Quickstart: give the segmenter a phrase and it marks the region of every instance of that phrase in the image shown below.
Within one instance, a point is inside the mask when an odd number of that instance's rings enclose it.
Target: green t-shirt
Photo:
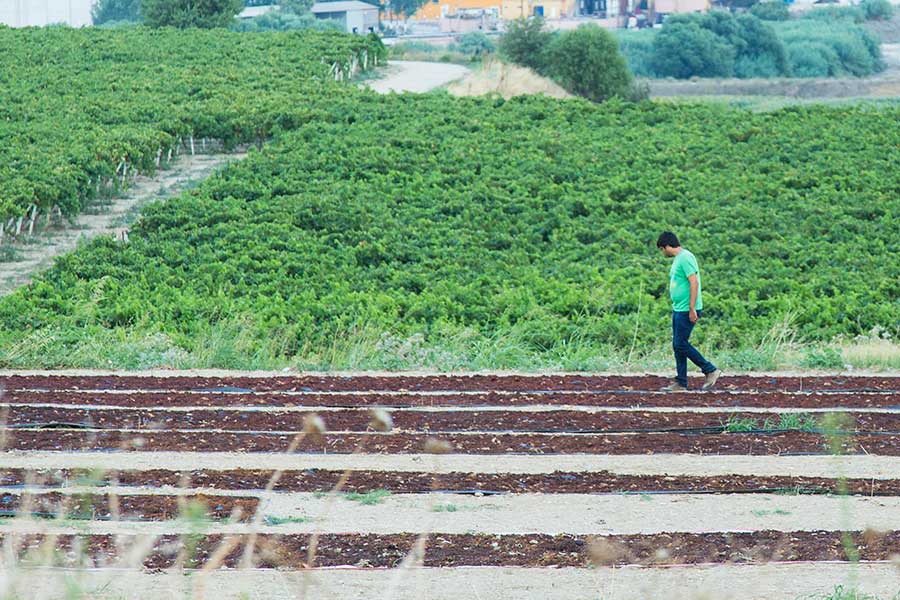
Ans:
[[[702,298],[699,268],[697,260],[691,252],[683,248],[681,252],[674,257],[670,272],[670,294],[674,312],[686,312],[690,310],[690,286],[688,278],[691,274],[697,273],[698,287],[695,309],[699,311],[702,307]]]

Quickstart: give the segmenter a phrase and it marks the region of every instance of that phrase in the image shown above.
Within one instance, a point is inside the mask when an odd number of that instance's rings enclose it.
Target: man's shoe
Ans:
[[[718,379],[722,375],[722,371],[719,369],[717,369],[712,372],[705,374],[705,381],[702,387],[703,390],[708,390],[713,388]]]
[[[660,391],[665,392],[687,392],[689,389],[677,382],[675,382],[667,386],[660,388]]]

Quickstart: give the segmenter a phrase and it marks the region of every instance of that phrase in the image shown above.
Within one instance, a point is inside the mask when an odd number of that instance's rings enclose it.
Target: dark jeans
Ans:
[[[705,374],[715,371],[716,367],[704,358],[697,349],[690,344],[689,339],[695,324],[690,322],[689,312],[673,312],[672,322],[673,326],[673,348],[676,362],[677,382],[686,388],[688,383],[687,374],[687,359],[691,360]],[[702,311],[698,311],[698,316],[702,315]]]

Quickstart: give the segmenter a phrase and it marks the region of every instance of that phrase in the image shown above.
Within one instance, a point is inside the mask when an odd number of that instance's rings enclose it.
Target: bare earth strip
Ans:
[[[345,498],[333,498],[311,493],[277,493],[266,495],[260,510],[265,516],[301,521],[261,527],[260,532],[273,534],[334,533],[382,534],[411,533],[469,534],[629,535],[769,531],[886,531],[894,529],[900,521],[900,497],[854,497],[754,494],[689,495],[681,494],[660,495],[518,494],[482,497],[452,495],[394,494],[375,505],[367,505]],[[195,523],[178,520],[148,522],[134,521],[85,521],[62,523],[43,520],[15,519],[4,526],[1,532],[56,533],[137,533],[157,535],[189,532],[197,528]],[[247,524],[208,524],[203,532],[209,534],[250,532]],[[134,497],[138,490],[121,490]]]
[[[409,92],[422,93],[442,86],[462,78],[469,73],[469,69],[463,66],[445,63],[410,61],[390,61],[385,74],[383,78],[366,82],[369,88],[380,93],[401,92]]]
[[[215,170],[228,162],[244,158],[244,153],[224,154],[200,154],[192,155],[185,153],[174,159],[169,168],[151,176],[138,176],[132,181],[126,196],[114,199],[98,214],[83,213],[76,218],[74,224],[59,228],[55,227],[45,231],[40,230],[31,238],[16,244],[19,255],[15,261],[0,262],[0,296],[11,293],[17,287],[27,284],[34,273],[49,266],[56,256],[73,250],[80,240],[106,235],[115,235],[143,204],[153,200],[170,198],[209,176]]]
[[[438,462],[433,455],[337,454],[333,455],[315,454],[172,452],[88,452],[8,451],[0,455],[0,464],[6,468],[46,469],[85,468],[132,470],[159,469],[189,470],[200,469],[302,469],[426,472],[537,473],[599,471],[636,475],[682,475],[705,476],[721,475],[833,477],[895,479],[900,471],[900,457],[870,455],[866,456],[766,456],[710,455],[706,456],[669,454],[648,455],[557,455],[547,456],[458,454],[441,456]]]
[[[354,600],[368,600],[376,598],[448,600],[527,599],[581,600],[603,598],[622,600],[756,600],[791,599],[829,592],[836,586],[856,582],[861,593],[891,598],[900,588],[897,566],[889,563],[864,563],[857,566],[831,563],[762,564],[651,568],[632,567],[585,569],[511,568],[493,567],[417,568],[405,570],[369,569],[316,569],[311,571],[245,570],[219,570],[207,575],[194,571],[185,576],[172,573],[157,574],[135,569],[98,570],[48,569],[24,569],[16,571],[0,571],[0,589],[15,589],[23,600],[63,597],[67,585],[76,585],[87,592],[86,597],[98,600],[121,600],[125,598],[187,598],[199,588],[207,592],[204,597],[225,600],[294,600],[298,598]]]

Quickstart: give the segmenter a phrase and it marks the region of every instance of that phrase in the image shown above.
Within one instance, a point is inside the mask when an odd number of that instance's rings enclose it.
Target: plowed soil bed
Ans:
[[[672,394],[631,391],[572,393],[555,392],[537,393],[518,392],[452,393],[428,394],[405,393],[329,394],[310,393],[298,394],[235,392],[130,392],[112,393],[73,390],[69,391],[7,391],[0,399],[8,404],[60,404],[149,408],[194,406],[199,407],[343,407],[350,408],[375,406],[392,407],[453,407],[555,405],[622,407],[755,407],[776,409],[780,407],[811,408],[895,408],[900,412],[900,392],[792,392],[768,391],[737,393],[722,391],[694,392]]]
[[[260,391],[327,391],[390,390],[425,391],[436,390],[496,390],[519,391],[548,390],[639,390],[654,391],[670,382],[667,378],[656,376],[535,376],[513,375],[418,376],[341,376],[211,377],[194,377],[81,376],[55,376],[13,375],[0,378],[0,385],[8,390],[31,389],[43,389],[194,390],[213,390],[225,388]],[[788,391],[819,390],[891,390],[897,385],[894,377],[764,377],[734,376],[722,379],[718,387],[724,390],[781,390]],[[691,380],[698,388],[702,379],[695,377]]]
[[[392,415],[394,426],[400,430],[426,432],[473,431],[591,432],[647,431],[704,429],[713,432],[723,430],[730,419],[756,423],[755,428],[762,428],[767,419],[771,424],[768,428],[777,428],[781,418],[775,413],[609,412],[590,413],[560,410],[549,412],[464,411],[442,412],[397,412]],[[34,427],[74,424],[101,429],[214,429],[244,431],[298,431],[303,429],[304,419],[316,411],[264,412],[223,409],[194,411],[79,409],[13,406],[6,416],[7,426]],[[842,427],[860,431],[883,432],[900,432],[900,412],[893,414],[845,414]],[[366,431],[371,420],[368,410],[325,411],[321,415],[330,431]]]
[[[799,432],[774,433],[733,433],[700,435],[669,433],[563,435],[559,434],[441,434],[440,438],[451,443],[454,451],[477,454],[634,454],[683,453],[731,455],[830,454],[829,439],[824,435]],[[261,452],[283,452],[292,441],[293,435],[269,433],[176,432],[136,433],[118,431],[20,430],[6,430],[6,448],[20,450],[99,450],[138,449],[146,451]],[[432,434],[327,434],[319,439],[308,437],[299,445],[298,452],[325,453],[350,453],[363,450],[370,453],[418,454],[424,451],[425,443]],[[861,434],[841,437],[841,452],[900,456],[900,445],[894,435]]]
[[[24,497],[17,494],[0,494],[0,515],[7,517],[15,516],[23,512],[38,516],[53,518],[62,513],[69,518],[99,520],[110,520],[113,516],[109,495],[86,494],[75,496],[56,493],[43,493]],[[122,495],[116,497],[120,518],[124,520],[163,520],[175,518],[181,513],[178,497],[167,495]],[[224,519],[235,517],[239,520],[245,521],[251,518],[259,503],[258,498],[225,496],[209,496],[200,494],[191,496],[184,501],[198,502],[205,506],[207,517],[213,519]]]
[[[562,535],[452,535],[434,534],[428,537],[424,562],[425,566],[444,567],[481,565],[535,567],[541,566],[576,567],[592,563],[607,565],[619,564],[666,565],[708,563],[757,563],[773,561],[848,561],[841,532],[784,532],[762,531],[749,533],[627,535],[590,538]],[[320,536],[315,566],[392,567],[398,565],[412,548],[417,536],[413,534],[379,535],[340,534]],[[309,535],[261,535],[257,542],[257,565],[263,568],[300,568],[306,563]],[[888,560],[900,549],[900,532],[883,533],[849,533],[849,544],[855,547],[861,561]],[[182,536],[162,536],[144,562],[146,568],[167,568],[173,565],[175,557],[186,541]],[[88,557],[98,557],[98,567],[107,564],[116,557],[116,541],[109,535],[83,536]],[[197,544],[191,564],[200,567],[223,541],[222,536],[205,536],[189,540]],[[43,537],[37,533],[24,536],[23,553],[40,547]],[[243,549],[241,543],[231,551],[223,563],[231,568],[238,565]],[[64,535],[57,538],[57,546],[65,552],[72,548],[75,536]]]
[[[624,475],[607,472],[556,472],[545,474],[506,474],[450,473],[437,475],[421,472],[359,471],[351,473],[343,491],[363,493],[383,488],[397,494],[437,491],[472,493],[611,493],[635,492],[748,493],[772,492],[805,494],[843,493],[840,479],[808,477],[768,477],[731,475],[721,476],[648,476]],[[115,475],[117,485],[146,487],[183,486],[229,490],[263,490],[270,479],[272,470],[239,470],[219,471],[204,470],[186,471],[160,470],[132,471],[119,471]],[[342,475],[341,471],[309,469],[284,471],[274,490],[284,492],[326,492],[332,490]],[[32,484],[50,487],[85,484],[104,486],[109,484],[112,477],[108,474],[98,475],[81,470],[30,471]],[[900,480],[847,479],[845,492],[856,495],[883,496],[900,496]],[[26,471],[22,469],[0,471],[0,486],[22,486],[26,480]],[[206,496],[208,506],[220,499]]]

